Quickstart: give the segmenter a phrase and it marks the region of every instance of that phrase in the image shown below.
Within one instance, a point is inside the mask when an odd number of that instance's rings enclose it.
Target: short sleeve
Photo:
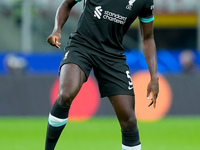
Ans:
[[[153,11],[154,7],[154,3],[153,0],[146,0],[144,5],[139,15],[139,19],[140,21],[145,23],[152,22],[154,19]]]
[[[74,0],[77,2],[83,1],[81,0]]]

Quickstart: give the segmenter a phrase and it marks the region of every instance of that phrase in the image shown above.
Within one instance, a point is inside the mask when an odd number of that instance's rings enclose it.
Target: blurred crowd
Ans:
[[[0,51],[5,51],[9,50],[14,51],[20,51],[22,43],[23,42],[21,36],[22,36],[23,16],[28,17],[26,12],[23,12],[23,7],[27,7],[28,6],[24,6],[25,2],[29,4],[30,8],[30,12],[31,16],[30,17],[31,22],[30,29],[31,27],[32,46],[32,50],[41,51],[45,50],[50,51],[54,49],[50,47],[45,43],[47,36],[51,33],[53,26],[54,22],[54,18],[56,11],[57,8],[62,1],[62,0],[26,0],[0,0],[0,20],[1,20],[0,24],[1,28],[0,29],[0,33],[4,35],[4,37],[0,37]],[[71,13],[71,15],[68,23],[67,28],[64,28],[64,31],[67,37],[71,32],[75,30],[76,24],[81,12],[82,12],[82,4],[80,4],[75,7]]]

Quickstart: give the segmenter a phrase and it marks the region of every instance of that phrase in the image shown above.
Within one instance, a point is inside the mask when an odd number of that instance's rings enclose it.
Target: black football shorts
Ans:
[[[124,61],[116,62],[105,59],[101,57],[99,57],[93,54],[89,54],[88,52],[84,51],[72,50],[68,50],[64,55],[60,65],[60,70],[63,65],[68,63],[72,63],[77,65],[82,69],[86,76],[87,79],[93,67],[94,74],[98,82],[99,89],[100,91],[101,97],[108,97],[118,95],[134,95],[133,85],[130,72],[129,73],[129,68],[125,60]]]

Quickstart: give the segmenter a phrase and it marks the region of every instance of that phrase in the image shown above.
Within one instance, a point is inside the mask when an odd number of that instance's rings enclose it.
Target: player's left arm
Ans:
[[[144,22],[140,21],[140,27],[142,38],[143,52],[148,66],[151,78],[151,79],[148,85],[147,90],[147,99],[149,99],[149,98],[152,100],[149,106],[153,105],[155,109],[156,105],[156,101],[159,91],[158,75],[157,72],[157,62],[156,47],[154,39],[153,28],[153,21],[149,22]],[[150,98],[150,92],[151,94],[152,92],[152,97]]]

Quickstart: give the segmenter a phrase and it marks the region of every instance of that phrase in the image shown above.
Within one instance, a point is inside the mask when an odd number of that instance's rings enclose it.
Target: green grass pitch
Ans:
[[[155,122],[138,122],[139,127],[142,145],[142,150],[200,150],[200,117],[167,117]],[[82,122],[69,122],[63,132],[59,141],[57,145],[56,150],[121,150],[121,137],[120,128],[117,119],[114,117],[96,117],[88,121]],[[47,118],[27,117],[23,118],[17,117],[0,117],[0,150],[44,150],[45,137],[46,131],[47,122]]]

